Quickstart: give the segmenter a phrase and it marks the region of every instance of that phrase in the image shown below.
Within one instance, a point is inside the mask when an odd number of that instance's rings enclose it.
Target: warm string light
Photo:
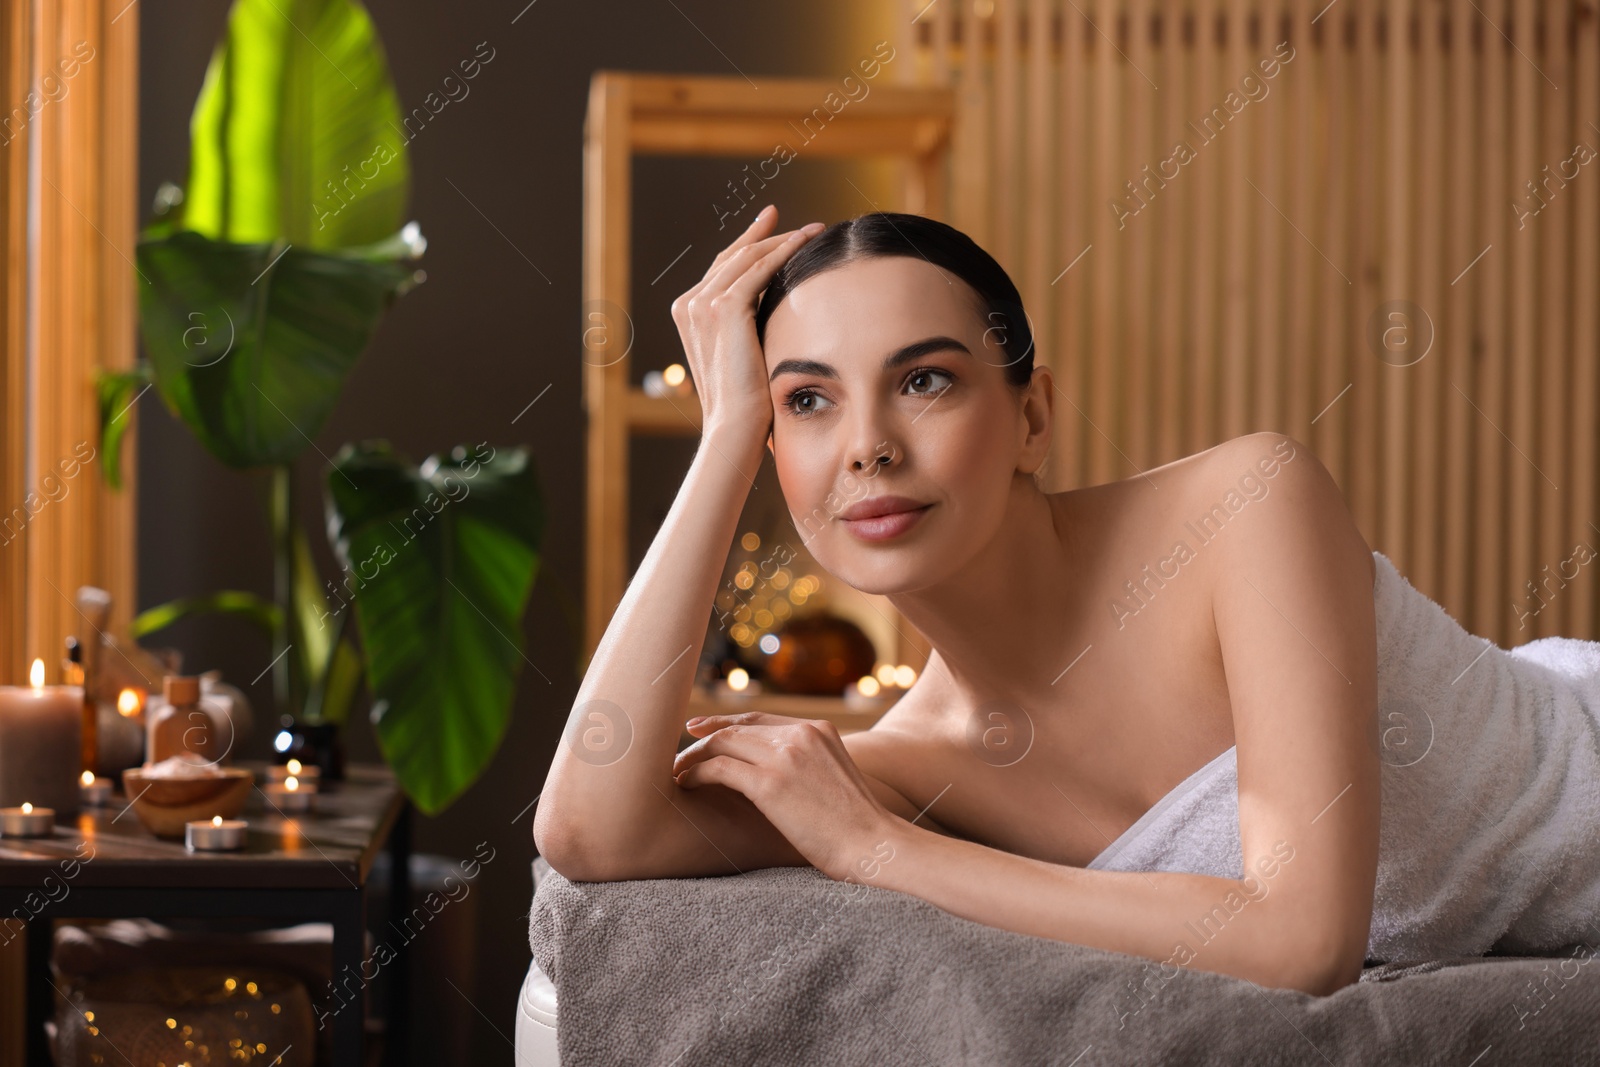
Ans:
[[[904,664],[896,665],[888,663],[882,663],[877,666],[873,674],[862,676],[855,684],[856,692],[865,697],[875,697],[888,691],[893,689],[908,690],[916,682],[917,672],[913,667]]]
[[[718,593],[716,603],[725,620],[733,620],[728,627],[728,637],[742,649],[757,646],[769,654],[775,650],[775,631],[822,588],[822,580],[815,575],[796,575],[789,567],[779,566],[774,571],[775,556],[765,560],[745,559],[730,579],[731,589],[725,588]],[[738,546],[748,553],[755,553],[763,546],[760,536],[752,530],[739,537]]]

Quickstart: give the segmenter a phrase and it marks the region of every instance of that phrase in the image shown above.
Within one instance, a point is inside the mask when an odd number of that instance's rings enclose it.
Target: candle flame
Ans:
[[[742,668],[735,668],[727,675],[727,683],[730,689],[736,691],[742,691],[747,688],[750,680],[747,671]]]
[[[33,810],[33,806],[28,802],[24,802],[21,807],[23,814],[30,814]]]
[[[212,825],[215,827],[220,827],[223,821],[221,815],[213,816]]]
[[[80,777],[81,783],[85,786],[89,786],[93,784],[95,780],[95,773],[91,770],[84,770]]]
[[[33,689],[38,690],[43,688],[45,680],[45,672],[43,660],[39,658],[35,658],[32,663],[29,674],[30,685]]]
[[[296,759],[291,759],[287,761],[287,768],[289,775],[299,775],[302,770],[302,763]]]
[[[871,675],[865,675],[858,679],[856,685],[857,691],[864,696],[871,697],[878,695],[881,688],[877,679]]]
[[[133,688],[125,688],[120,691],[117,700],[117,711],[124,717],[131,717],[138,713],[141,701],[138,693]]]
[[[290,791],[294,791],[298,789],[299,785],[298,779],[293,776],[288,776],[285,781],[285,788]]]

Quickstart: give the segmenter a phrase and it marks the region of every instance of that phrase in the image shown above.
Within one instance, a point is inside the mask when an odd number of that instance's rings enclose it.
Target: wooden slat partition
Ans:
[[[134,606],[135,435],[125,438],[124,489],[111,494],[98,474],[98,411],[93,381],[97,368],[126,368],[134,359],[138,11],[124,0],[55,0],[46,4],[7,3],[0,10],[0,410],[0,683],[21,683],[33,656],[45,659],[52,682],[69,633],[92,640],[72,598],[83,583],[106,587],[114,597],[113,626],[124,625]],[[10,927],[0,948],[0,1067],[24,1063],[26,1030],[21,1009],[23,939]]]
[[[1055,488],[1119,479],[1253,430],[1282,430],[1308,443],[1336,477],[1366,538],[1467,627],[1508,647],[1545,635],[1600,637],[1600,170],[1573,155],[1600,149],[1600,17],[1590,0],[1044,0],[905,0],[923,82],[956,89],[951,218],[997,256],[1017,280],[1060,388],[1056,446],[1046,473]]]

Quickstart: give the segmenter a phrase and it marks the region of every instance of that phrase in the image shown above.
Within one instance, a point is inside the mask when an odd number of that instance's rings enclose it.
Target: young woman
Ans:
[[[1526,945],[1578,932],[1571,914],[1534,914],[1533,897],[1460,888],[1461,840],[1482,841],[1484,817],[1466,821],[1446,806],[1527,798],[1531,769],[1493,787],[1463,772],[1506,715],[1459,695],[1520,665],[1463,631],[1366,545],[1328,472],[1300,441],[1258,432],[1112,483],[1046,494],[1037,476],[1050,448],[1057,386],[1039,364],[1017,290],[997,263],[957,230],[918,216],[878,214],[781,233],[769,206],[672,307],[703,409],[703,438],[679,494],[594,655],[539,802],[537,847],[559,873],[581,881],[729,874],[766,866],[812,864],[829,876],[911,893],[968,920],[1321,995],[1356,981],[1370,952],[1480,952],[1520,928]],[[826,572],[862,591],[884,595],[933,645],[917,684],[870,730],[841,737],[829,723],[747,711],[688,722],[696,743],[675,753],[709,608],[763,449],[770,451],[800,541]],[[1480,671],[1455,693],[1399,688],[1419,668]],[[1593,698],[1563,720],[1596,735]],[[1397,681],[1380,736],[1380,667]],[[1579,879],[1600,894],[1600,844]],[[1406,833],[1430,826],[1438,841],[1418,847]],[[1528,880],[1550,875],[1530,858],[1518,871]]]

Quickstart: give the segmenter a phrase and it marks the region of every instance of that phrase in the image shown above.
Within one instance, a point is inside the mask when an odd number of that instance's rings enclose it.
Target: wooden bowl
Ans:
[[[219,815],[226,819],[235,817],[243,809],[254,783],[254,773],[246,768],[228,767],[215,768],[220,774],[191,778],[147,778],[143,767],[123,770],[124,789],[138,818],[156,837],[184,838],[186,822],[210,819]]]

